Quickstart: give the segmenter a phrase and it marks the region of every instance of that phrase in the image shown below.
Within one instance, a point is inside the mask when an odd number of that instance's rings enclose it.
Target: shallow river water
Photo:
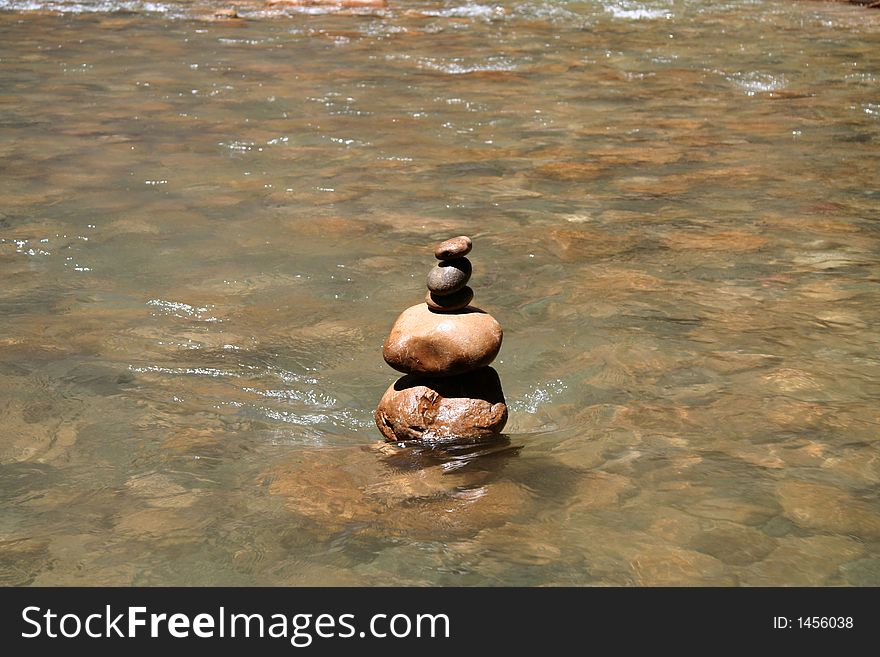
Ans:
[[[880,289],[880,13],[848,5],[790,1],[393,2],[387,10],[344,13],[239,3],[240,20],[216,20],[208,3],[0,1],[0,584],[521,585],[880,585]],[[475,304],[491,312],[506,329],[497,367],[510,405],[509,449],[483,455],[381,448],[372,410],[396,374],[382,362],[381,345],[398,312],[421,300],[435,242],[457,234],[473,235]]]

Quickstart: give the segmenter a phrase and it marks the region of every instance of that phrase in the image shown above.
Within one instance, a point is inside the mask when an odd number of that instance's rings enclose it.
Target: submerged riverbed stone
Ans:
[[[383,356],[386,362],[397,371],[433,377],[450,376],[475,370],[491,363],[500,351],[503,335],[502,328],[492,316],[477,308],[469,307],[452,314],[435,313],[423,302],[405,310],[396,320],[384,345]]]
[[[864,544],[850,537],[841,536],[815,535],[813,536],[789,536],[778,539],[778,547],[763,559],[740,571],[740,585],[751,586],[820,586],[839,585],[843,574],[841,567],[863,555],[865,548]]]
[[[776,492],[786,516],[801,527],[837,534],[863,537],[867,539],[880,539],[880,514],[875,505],[838,486],[827,484],[791,479],[778,482]]]
[[[377,426],[388,441],[411,441],[455,439],[464,440],[480,440],[499,434],[507,421],[507,409],[498,375],[494,369],[487,367],[467,374],[439,379],[434,379],[413,375],[404,376],[388,388],[379,403],[375,417]]]
[[[472,239],[466,236],[459,236],[446,240],[437,246],[434,253],[437,260],[449,260],[466,256],[472,250]]]
[[[465,257],[449,260],[444,260],[431,269],[427,277],[427,286],[430,292],[437,296],[444,296],[453,294],[459,291],[467,284],[472,272],[471,262]]]
[[[443,296],[436,296],[428,290],[425,298],[425,302],[430,309],[436,312],[452,312],[466,308],[474,298],[474,293],[472,288],[466,286],[454,294]]]

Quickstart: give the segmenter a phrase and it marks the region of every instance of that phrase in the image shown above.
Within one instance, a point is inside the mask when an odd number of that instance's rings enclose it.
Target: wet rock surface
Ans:
[[[432,377],[456,375],[484,367],[493,361],[501,348],[503,333],[500,325],[492,316],[477,308],[469,307],[455,313],[435,313],[423,303],[406,309],[396,321],[384,345],[383,354],[386,363],[398,371]]]
[[[453,294],[463,288],[470,278],[472,271],[471,262],[465,257],[449,260],[443,260],[430,271],[427,278],[427,286],[429,291],[436,296],[444,296]]]
[[[493,368],[487,367],[464,375],[435,379],[411,375],[404,376],[387,389],[376,410],[376,424],[388,441],[403,441],[448,439],[479,440],[500,433],[506,423],[508,413],[499,377]]]
[[[472,239],[466,236],[459,236],[447,240],[438,245],[434,252],[435,257],[440,260],[448,260],[465,256],[472,250]]]
[[[429,309],[436,312],[452,312],[466,308],[474,298],[474,292],[470,287],[466,286],[454,294],[443,296],[436,296],[430,291],[426,293],[425,302]]]

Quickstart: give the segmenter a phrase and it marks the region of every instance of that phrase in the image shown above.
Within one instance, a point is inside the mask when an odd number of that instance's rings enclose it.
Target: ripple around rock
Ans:
[[[376,424],[387,441],[454,440],[475,441],[493,436],[501,432],[507,420],[507,408],[497,372],[493,368],[488,367],[462,375],[440,379],[431,379],[414,375],[404,376],[388,388],[379,403],[376,413]]]
[[[407,309],[398,317],[384,345],[383,356],[386,362],[397,371],[433,377],[450,376],[478,369],[492,363],[501,348],[503,336],[502,328],[492,316],[477,308],[470,307],[455,313],[442,314],[431,311],[426,304],[421,303]]]
[[[427,278],[427,286],[430,292],[437,296],[445,296],[453,294],[461,290],[471,278],[472,268],[471,262],[466,258],[461,258],[441,261],[434,267],[430,271]]]

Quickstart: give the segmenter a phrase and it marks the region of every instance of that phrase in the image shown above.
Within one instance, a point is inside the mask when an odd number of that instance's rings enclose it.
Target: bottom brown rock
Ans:
[[[388,441],[446,441],[451,440],[478,441],[500,434],[507,420],[507,408],[497,372],[490,366],[471,372],[441,379],[406,375],[389,387],[380,401],[375,416],[377,426]]]

